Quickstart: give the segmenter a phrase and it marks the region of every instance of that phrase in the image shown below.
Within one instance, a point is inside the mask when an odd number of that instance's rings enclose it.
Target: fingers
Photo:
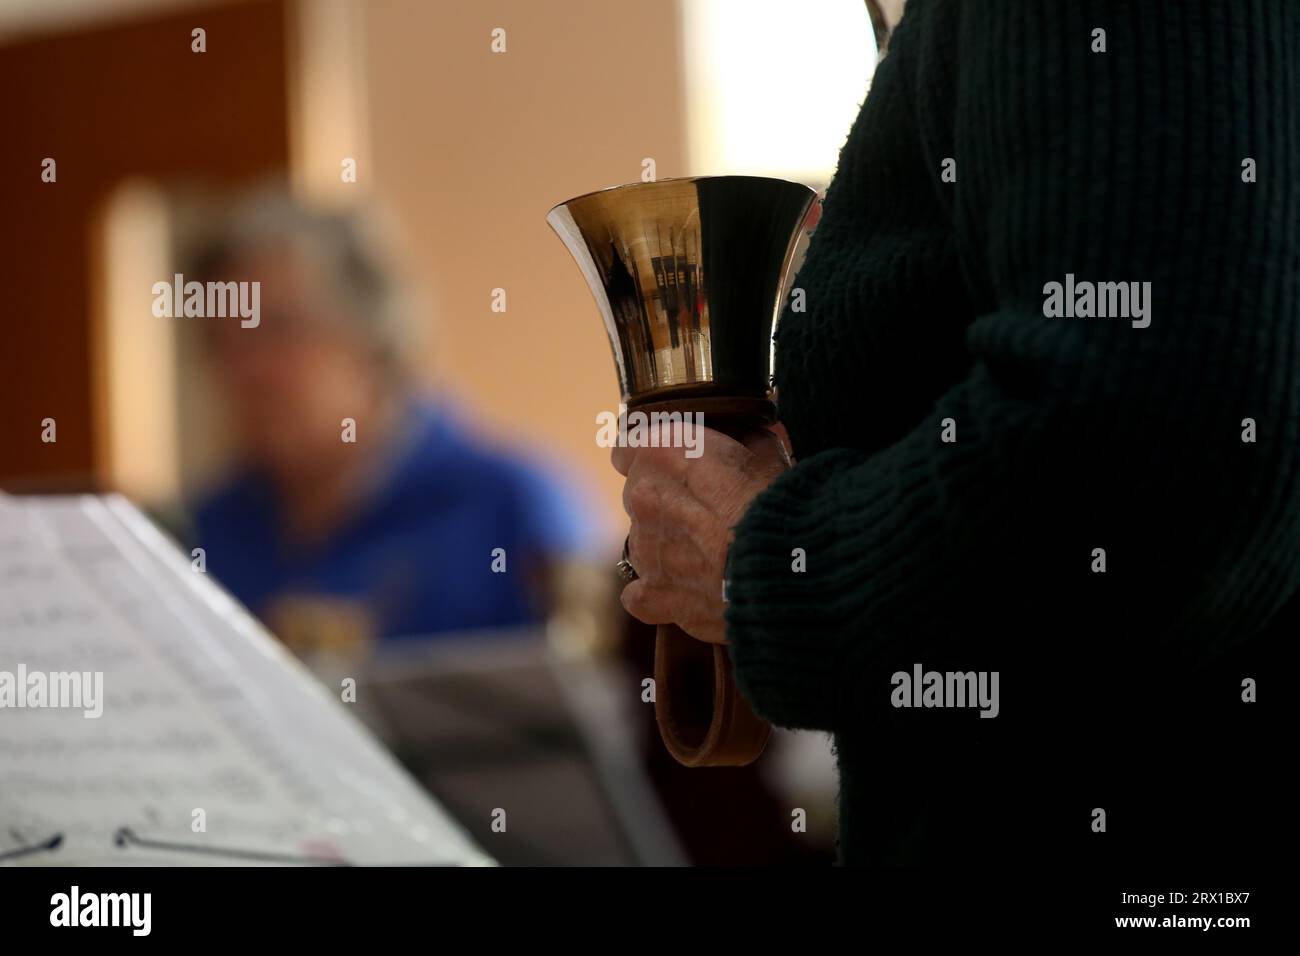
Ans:
[[[745,434],[741,439],[746,448],[762,460],[774,460],[787,468],[791,463],[788,439],[783,426],[778,423],[770,428],[757,429]]]
[[[628,558],[640,577],[654,585],[690,590],[712,597],[716,596],[711,577],[721,571],[719,555],[725,555],[731,531],[712,518],[699,502],[680,496],[664,501],[664,506],[641,518],[635,504],[628,540]]]
[[[632,449],[627,464],[624,504],[630,515],[637,495],[645,492],[637,487],[649,482],[661,501],[647,500],[646,504],[651,506],[684,496],[693,497],[714,511],[722,511],[726,505],[739,499],[741,490],[755,472],[762,470],[760,459],[743,445],[720,433],[709,432],[719,437],[708,446],[704,455],[696,459],[685,458],[679,449],[651,448]]]
[[[622,592],[621,601],[628,613],[644,623],[652,625],[675,624],[695,638],[712,643],[726,643],[725,625],[721,615],[709,609],[697,610],[670,589],[658,588],[639,580],[628,584]]]
[[[611,449],[611,462],[616,471],[626,477],[637,459],[650,458],[664,466],[684,473],[693,464],[717,456],[726,456],[733,460],[745,450],[743,445],[722,432],[706,427],[700,427],[690,448],[681,446],[681,434],[674,435],[675,428],[668,424],[661,424],[644,436],[649,444],[636,447],[617,445]]]
[[[673,622],[677,601],[672,591],[668,589],[655,587],[644,580],[637,580],[628,584],[623,590],[620,596],[621,603],[630,615],[644,623],[654,625]]]
[[[789,461],[792,455],[792,444],[785,426],[782,422],[776,422],[770,429],[771,433],[776,436],[782,445],[785,452],[787,461]]]
[[[782,440],[770,430],[757,429],[738,440],[704,427],[688,448],[671,446],[672,430],[664,425],[657,434],[657,444],[638,447],[616,447],[611,450],[611,465],[624,476],[623,507],[632,520],[628,538],[628,558],[639,578],[624,587],[620,600],[631,615],[648,624],[674,623],[697,639],[725,644],[726,634],[721,582],[732,529],[755,495],[790,464]]]
[[[622,476],[627,477],[636,449],[620,445],[615,445],[611,451],[611,462],[616,471]]]

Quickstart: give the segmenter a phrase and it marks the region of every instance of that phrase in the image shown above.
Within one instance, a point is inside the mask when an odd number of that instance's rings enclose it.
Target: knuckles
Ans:
[[[620,600],[625,610],[632,616],[643,623],[652,625],[664,623],[668,623],[670,619],[660,601],[654,597],[654,593],[644,581],[637,581],[626,586],[620,596]]]
[[[653,518],[661,508],[661,498],[653,482],[642,478],[628,480],[625,485],[623,497],[625,511],[636,520],[648,520]]]

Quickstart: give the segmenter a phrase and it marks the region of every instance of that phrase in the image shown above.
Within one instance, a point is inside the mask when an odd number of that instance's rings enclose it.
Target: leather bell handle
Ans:
[[[762,752],[772,732],[772,725],[756,715],[735,684],[729,653],[725,646],[698,641],[674,625],[660,625],[657,632],[654,667],[656,720],[665,746],[677,761],[688,767],[721,766],[742,766],[754,762]]]

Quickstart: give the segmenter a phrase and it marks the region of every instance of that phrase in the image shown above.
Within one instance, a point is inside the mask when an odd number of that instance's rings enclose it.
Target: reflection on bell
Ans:
[[[556,206],[546,217],[579,264],[602,313],[615,358],[622,401],[630,407],[684,400],[691,407],[709,406],[719,399],[766,400],[770,388],[772,331],[795,247],[815,192],[807,186],[778,179],[744,176],[722,176],[673,179],[619,186],[583,195]]]

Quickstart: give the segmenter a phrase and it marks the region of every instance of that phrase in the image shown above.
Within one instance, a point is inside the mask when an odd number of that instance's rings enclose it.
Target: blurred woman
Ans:
[[[233,476],[194,508],[199,544],[205,549],[208,571],[290,643],[301,647],[538,624],[552,604],[549,586],[560,566],[589,558],[597,540],[572,490],[538,465],[478,440],[444,400],[422,394],[412,375],[412,321],[403,289],[373,236],[373,222],[358,213],[311,210],[276,192],[252,196],[222,218],[194,255],[187,280],[260,283],[260,321],[205,321],[216,378],[231,413],[239,453]]]

